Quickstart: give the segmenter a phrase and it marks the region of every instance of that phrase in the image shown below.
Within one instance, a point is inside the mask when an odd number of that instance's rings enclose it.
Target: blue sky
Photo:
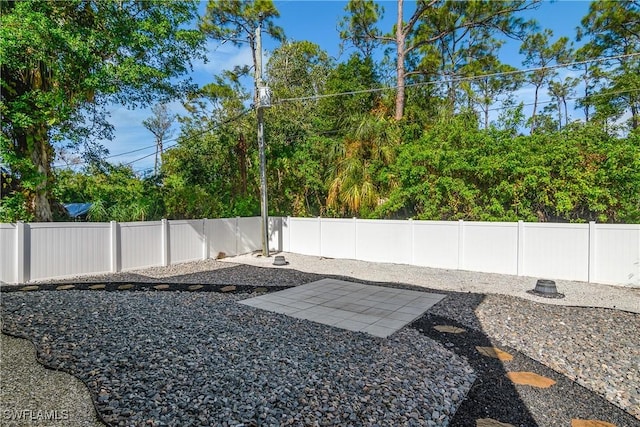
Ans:
[[[346,59],[351,52],[344,52],[340,55],[340,41],[338,35],[338,22],[344,14],[345,1],[319,1],[294,0],[289,1],[274,1],[280,13],[280,18],[276,21],[284,30],[289,40],[308,40],[317,44],[337,60]],[[150,148],[126,155],[118,156],[118,154],[154,145],[153,135],[142,125],[142,121],[151,115],[148,109],[128,110],[122,107],[114,107],[110,110],[111,116],[110,121],[115,127],[114,140],[102,142],[113,157],[109,160],[115,163],[128,163],[147,155],[149,156],[132,164],[135,171],[142,171],[153,168],[155,148]],[[524,17],[537,19],[541,28],[552,28],[555,37],[566,36],[573,40],[581,19],[588,11],[589,1],[566,1],[545,2],[536,10],[526,13]],[[251,62],[249,47],[236,48],[230,44],[219,46],[214,42],[209,42],[209,63],[195,63],[192,77],[198,84],[206,84],[220,71]],[[502,53],[502,60],[515,67],[522,68],[521,59],[518,53],[519,44],[514,42],[505,44]],[[385,14],[381,28],[386,31],[390,30],[395,20],[396,1],[384,1],[380,2],[385,9]],[[525,103],[531,102],[533,89],[525,87],[517,93],[518,99]],[[277,47],[271,40],[264,39],[265,54]],[[170,105],[175,113],[180,114],[184,111],[178,101]],[[416,4],[406,0],[405,11],[409,13]],[[179,130],[176,124],[172,140],[179,135]],[[578,111],[569,112],[575,118],[580,116]],[[202,2],[200,9],[204,10],[207,2]],[[547,100],[547,96],[543,94],[540,100]]]

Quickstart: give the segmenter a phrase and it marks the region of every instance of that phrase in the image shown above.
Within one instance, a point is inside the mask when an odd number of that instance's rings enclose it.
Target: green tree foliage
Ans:
[[[543,31],[531,34],[525,39],[521,46],[520,51],[525,57],[523,64],[528,67],[534,69],[527,76],[527,81],[534,86],[534,99],[533,110],[530,122],[531,133],[535,132],[538,126],[537,111],[540,93],[540,90],[550,83],[557,74],[556,70],[550,67],[555,64],[568,63],[571,57],[571,50],[569,46],[569,39],[566,37],[561,37],[551,44],[553,34],[551,30],[547,29]]]
[[[615,121],[624,116],[625,112],[630,113],[629,126],[633,129],[637,129],[640,125],[640,66],[640,57],[636,56],[631,57],[625,56],[640,53],[640,3],[636,1],[617,1],[606,0],[591,3],[588,15],[583,18],[581,27],[578,31],[578,39],[588,38],[588,42],[581,50],[582,56],[591,57],[607,56],[616,58],[600,64],[594,71],[601,79],[601,89],[588,100],[596,106],[597,118],[602,121]]]
[[[355,215],[365,217],[373,216],[376,208],[383,203],[385,197],[389,190],[395,186],[395,179],[389,168],[395,158],[395,150],[400,144],[401,139],[400,126],[394,121],[387,118],[384,111],[380,111],[377,115],[371,114],[363,115],[359,121],[353,123],[353,127],[343,140],[342,151],[334,161],[331,169],[327,205],[330,209],[342,216],[347,215]]]
[[[401,146],[393,171],[397,175],[400,185],[392,193],[381,211],[387,215],[401,214],[426,219],[501,221],[576,221],[597,220],[602,222],[637,221],[640,168],[636,138],[618,138],[607,134],[594,125],[573,124],[558,132],[513,137],[509,130],[492,128],[489,132],[478,130],[474,121],[462,116],[454,120],[437,125],[417,141]]]
[[[140,179],[129,166],[113,166],[106,163],[89,165],[83,172],[74,172],[70,170],[60,170],[56,172],[57,185],[54,192],[57,199],[64,203],[81,203],[88,202],[93,203],[88,215],[89,221],[140,221],[160,219],[164,210],[160,191],[152,180]]]
[[[390,33],[383,33],[376,26],[384,11],[371,1],[351,0],[345,9],[349,14],[342,22],[341,36],[365,52],[371,51],[373,41],[385,45],[392,45],[395,56],[396,91],[394,117],[397,121],[404,117],[405,100],[407,80],[413,75],[434,75],[434,67],[451,69],[457,66],[460,51],[457,46],[466,45],[471,53],[470,46],[485,40],[492,32],[499,32],[508,36],[521,37],[529,25],[516,13],[535,7],[537,0],[493,1],[431,1],[423,0],[416,2],[414,10],[408,20],[404,20],[404,0],[396,0],[396,24]],[[449,95],[455,93],[449,90]]]
[[[274,39],[280,41],[285,40],[284,29],[274,24],[274,19],[279,17],[279,13],[272,0],[253,0],[249,1],[237,0],[222,1],[214,0],[209,0],[205,13],[200,22],[200,29],[208,37],[222,43],[229,42],[237,46],[248,44],[251,50],[254,70],[262,52],[257,52],[256,39],[256,29],[261,25],[263,31]],[[234,71],[236,75],[247,75],[250,71],[248,67],[237,67]]]
[[[20,181],[22,197],[26,204],[25,209],[36,221],[51,221],[53,216],[50,203],[53,178],[51,167],[55,141],[62,139],[86,138],[98,120],[92,120],[92,109],[109,101],[131,106],[149,104],[155,96],[170,96],[177,87],[172,79],[188,71],[189,60],[200,52],[202,38],[199,32],[183,28],[196,17],[197,2],[82,1],[78,0],[59,2],[33,0],[29,1],[3,1],[0,5],[0,45],[2,133],[0,143],[2,159]]]
[[[346,58],[333,59],[319,45],[306,41],[284,41],[283,30],[274,24],[279,14],[272,1],[210,1],[199,25],[207,37],[220,42],[249,45],[257,62],[255,32],[257,27],[283,44],[271,51],[262,75],[253,77],[272,88],[272,106],[264,110],[270,215],[412,218],[435,220],[640,222],[640,136],[636,124],[638,80],[638,2],[594,2],[579,33],[585,45],[574,54],[569,37],[554,38],[550,31],[537,29],[518,12],[535,6],[537,1],[419,1],[410,6],[396,0],[397,26],[384,30],[378,27],[384,9],[379,2],[349,1],[345,18],[340,23],[341,37],[357,49]],[[130,168],[101,163],[99,150],[82,174],[56,169],[54,197],[62,202],[93,201],[91,220],[219,217],[260,214],[260,186],[254,93],[242,84],[251,67],[236,67],[212,77],[211,83],[182,92],[186,114],[178,119],[181,127],[177,146],[165,151],[160,174],[150,179],[137,178]],[[3,80],[3,116],[10,113],[13,121],[2,127],[6,135],[12,135],[14,123],[42,124],[50,141],[69,130],[80,130],[83,106],[95,106],[111,95],[125,96],[140,101],[155,90],[132,84],[139,69],[132,65],[99,73],[122,73],[123,84],[111,79],[111,92],[98,85],[70,86],[79,100],[60,123],[46,124],[47,111],[68,106],[45,97],[37,101],[45,107],[39,110],[31,103],[7,105]],[[0,205],[1,218],[29,219],[27,184],[34,194],[41,181],[26,179],[28,167],[13,175],[21,161],[32,164],[31,157],[17,156],[15,150],[5,155],[12,169],[3,173],[3,194],[14,194]],[[524,74],[500,60],[504,36],[521,39],[525,65],[536,69]],[[536,94],[532,117],[528,117],[516,89],[533,88]],[[570,100],[578,90],[585,120],[571,120]],[[65,4],[24,2],[58,17]],[[552,66],[573,59],[586,62],[573,66],[574,76]],[[401,104],[398,92],[382,88],[397,83],[405,85]],[[626,55],[609,61],[584,61],[605,56]],[[381,48],[387,48],[385,59],[376,64]],[[18,48],[2,40],[17,56]],[[86,59],[79,54],[79,70]],[[124,49],[125,57],[136,50]],[[91,6],[94,14],[103,7]]]
[[[321,101],[309,97],[327,93],[327,84],[335,65],[326,52],[317,45],[306,41],[299,42],[286,42],[273,51],[266,66],[266,81],[272,91],[275,104],[265,112],[265,139],[267,143],[267,162],[269,203],[271,212],[282,214],[292,211],[299,215],[319,214],[324,197],[323,192],[323,176],[328,165],[327,160],[333,140],[324,136],[323,131],[329,127],[330,118],[322,114],[319,107]]]
[[[228,73],[227,78],[219,77],[216,81],[190,93],[185,106],[189,114],[180,118],[182,127],[177,147],[167,151],[163,157],[162,174],[167,218],[194,218],[245,215],[253,215],[259,212],[257,178],[252,167],[257,161],[255,144],[251,144],[254,126],[243,104],[250,96],[242,90],[233,73]]]
[[[344,136],[353,120],[359,118],[375,109],[383,102],[380,92],[367,91],[381,86],[374,62],[371,57],[363,57],[356,54],[350,56],[346,62],[340,63],[329,71],[325,85],[325,93],[330,94],[336,94],[352,92],[357,92],[344,96],[333,96],[321,99],[318,104],[319,114],[324,117],[329,130],[334,135]]]

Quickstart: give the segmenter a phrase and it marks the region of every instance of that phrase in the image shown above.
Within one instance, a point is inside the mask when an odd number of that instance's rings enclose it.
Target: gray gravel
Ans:
[[[162,417],[162,411],[175,410],[181,402],[192,419],[213,416],[205,408],[226,409],[234,422],[251,419],[306,422],[297,418],[303,413],[311,422],[354,414],[359,424],[421,424],[442,416],[436,424],[441,426],[464,393],[474,375],[463,361],[409,327],[402,330],[387,341],[244,307],[233,302],[241,296],[210,294],[134,292],[115,293],[68,291],[3,294],[3,315],[11,320],[4,328],[31,337],[55,365],[73,371],[98,394],[103,388],[110,393],[101,399],[114,417],[138,417],[137,412],[120,412],[122,398],[140,405],[141,417]],[[416,286],[449,295],[429,312],[475,329],[569,377],[640,419],[640,347],[637,335],[640,316],[640,289],[574,282],[558,281],[558,290],[567,296],[563,299],[546,299],[525,293],[536,284],[531,278],[332,259],[286,254],[289,266],[273,268],[272,260],[250,255],[218,261],[211,260],[97,277],[79,278],[75,281],[223,284],[261,286],[300,285],[331,275],[357,281],[369,281],[404,287]],[[227,388],[204,387],[195,397],[188,389],[202,371],[209,383]],[[135,391],[115,392],[130,380],[126,375],[132,375]],[[435,391],[425,384],[433,378],[448,385]],[[8,315],[7,301],[14,309],[24,301],[29,307]],[[172,397],[168,401],[164,394],[147,396],[168,387]],[[224,376],[225,371],[240,376],[238,382]],[[436,414],[426,409],[435,403],[441,410]],[[360,399],[368,397],[377,399],[374,404]],[[379,385],[364,389],[362,382]],[[341,401],[331,400],[337,392]],[[158,386],[144,389],[144,383]],[[413,404],[418,409],[407,412]]]
[[[514,297],[489,295],[475,311],[485,333],[574,380],[580,384],[603,395],[607,399],[640,419],[640,339],[638,333],[640,329],[640,315],[630,313],[598,308],[561,307],[539,304]]]
[[[176,292],[113,292],[67,291],[4,294],[5,331],[35,339],[44,363],[74,374],[88,384],[106,421],[115,425],[235,425],[253,422],[260,425],[446,425],[475,379],[475,374],[465,361],[415,330],[407,328],[387,339],[379,339],[363,333],[355,333],[244,306],[234,302],[249,295]]]
[[[36,361],[34,347],[28,340],[11,337],[0,333],[0,383],[0,425],[20,427],[26,426],[73,427],[97,427],[105,425],[98,421],[88,388],[78,379],[66,373],[47,369]]]
[[[410,284],[436,290],[453,291],[467,293],[509,295],[549,305],[613,308],[633,312],[640,314],[640,287],[626,286],[616,286],[603,284],[561,280],[556,280],[558,292],[564,294],[566,298],[558,299],[545,298],[526,293],[535,287],[537,278],[466,271],[438,269],[399,264],[377,263],[340,259],[322,258],[297,254],[285,253],[289,265],[282,267],[272,266],[273,259],[249,254],[236,257],[223,259],[222,263],[250,265],[285,270],[297,270],[301,272],[347,276],[366,281]]]

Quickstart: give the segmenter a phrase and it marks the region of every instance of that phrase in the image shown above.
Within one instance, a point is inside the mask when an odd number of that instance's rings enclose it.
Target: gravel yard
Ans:
[[[640,426],[640,347],[637,336],[640,325],[640,314],[606,308],[568,307],[526,294],[520,277],[444,271],[407,267],[332,260],[286,254],[291,263],[287,268],[267,268],[266,260],[250,256],[222,261],[212,260],[99,277],[64,280],[77,286],[67,291],[2,292],[3,332],[32,340],[43,364],[73,374],[86,384],[103,421],[115,425],[463,425],[481,416],[516,425],[568,426],[571,418],[595,418],[622,426]],[[235,302],[275,287],[302,285],[329,276],[370,283],[442,293],[448,296],[415,322],[386,340],[240,305]],[[505,371],[530,369],[555,379],[558,384],[545,393],[506,382]],[[585,305],[640,307],[640,289],[614,288],[609,299],[594,293]],[[512,362],[490,364],[469,345],[482,342],[501,347],[515,355]],[[81,290],[80,282],[103,283],[110,289],[123,283],[134,283],[132,290],[116,292]],[[467,333],[453,336],[433,331],[440,322],[464,327]],[[561,289],[570,305],[576,305],[579,284],[565,283]],[[151,287],[160,284],[183,284],[180,292],[159,291]],[[237,285],[234,293],[202,292],[214,286]],[[3,409],[10,400],[3,386],[0,395]],[[190,293],[184,285],[203,285]],[[56,285],[41,285],[40,289],[53,289]],[[496,388],[485,388],[491,378]]]

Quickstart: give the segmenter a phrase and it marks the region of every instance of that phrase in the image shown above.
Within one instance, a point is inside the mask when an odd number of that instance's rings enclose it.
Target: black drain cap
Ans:
[[[557,292],[557,289],[555,281],[546,279],[538,279],[535,287],[533,290],[527,291],[528,293],[539,296],[549,298],[564,298],[564,294]]]

